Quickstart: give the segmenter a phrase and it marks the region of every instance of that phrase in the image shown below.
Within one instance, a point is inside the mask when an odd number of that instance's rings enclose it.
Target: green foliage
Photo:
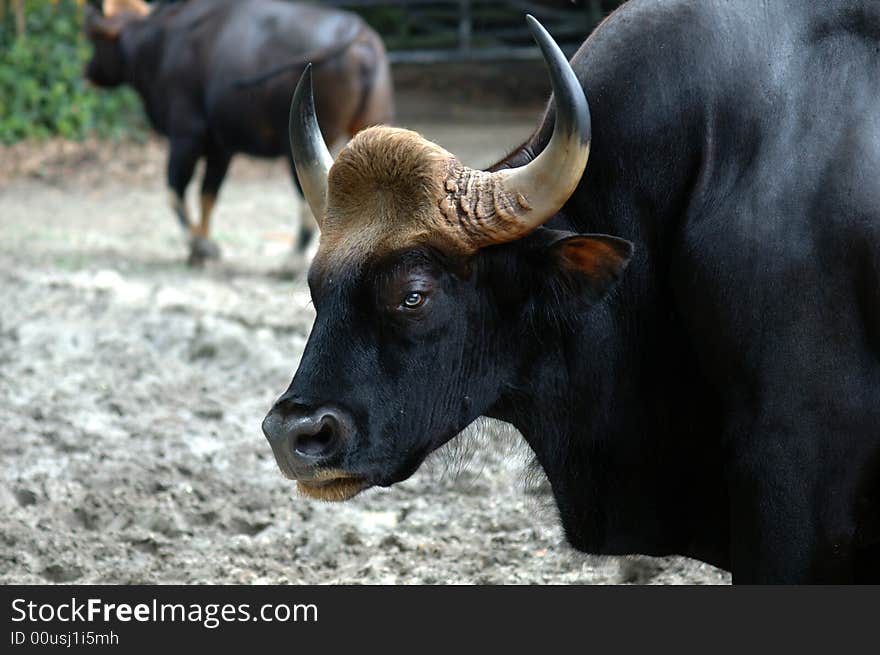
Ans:
[[[92,49],[82,30],[84,11],[75,0],[27,0],[26,5],[26,33],[17,37],[11,10],[7,11],[0,27],[0,143],[9,144],[23,139],[44,138],[55,135],[70,139],[79,140],[91,134],[104,138],[143,137],[147,131],[138,97],[128,88],[110,91],[88,87],[82,75]]]

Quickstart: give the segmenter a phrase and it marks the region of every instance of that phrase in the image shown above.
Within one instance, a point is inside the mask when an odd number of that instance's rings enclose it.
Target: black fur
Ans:
[[[358,431],[336,464],[384,486],[408,477],[428,454],[482,414],[502,419],[519,428],[549,478],[567,537],[577,549],[602,554],[686,554],[732,570],[735,583],[877,581],[880,532],[880,81],[880,6],[867,0],[775,0],[632,0],[599,27],[572,60],[590,102],[593,125],[592,155],[580,186],[560,214],[528,238],[481,251],[468,262],[453,265],[431,251],[400,254],[312,290],[318,318],[288,396],[307,402],[336,402],[357,416]],[[560,267],[550,229],[616,235],[636,245],[631,262],[613,290]],[[419,314],[394,311],[394,299],[408,291],[407,275],[379,275],[401,266],[431,279],[432,295]],[[497,168],[522,165],[545,147],[554,123],[551,110],[533,138]]]

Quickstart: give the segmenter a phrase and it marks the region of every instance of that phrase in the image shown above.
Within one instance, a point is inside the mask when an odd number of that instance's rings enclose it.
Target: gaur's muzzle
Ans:
[[[319,472],[338,464],[344,446],[349,440],[353,432],[353,421],[344,411],[330,406],[310,407],[282,397],[274,406],[262,423],[262,429],[270,444],[278,464],[284,474],[288,478],[307,481],[316,477]]]
[[[315,407],[299,402],[285,395],[273,407],[263,421],[262,428],[272,448],[277,464],[286,477],[297,480],[299,491],[306,495],[323,500],[346,500],[371,485],[363,478],[343,470],[339,466],[345,451],[354,435],[354,422],[352,417],[342,409],[325,405]]]

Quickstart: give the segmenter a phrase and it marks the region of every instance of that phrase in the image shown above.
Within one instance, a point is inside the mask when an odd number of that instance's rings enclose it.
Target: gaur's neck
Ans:
[[[163,133],[163,126],[158,106],[158,99],[153,96],[157,87],[156,82],[157,74],[161,59],[162,39],[161,33],[163,28],[159,23],[158,16],[152,15],[142,20],[139,20],[127,25],[120,37],[120,47],[122,51],[125,83],[132,87],[140,96],[149,119],[155,129]]]
[[[657,425],[657,421],[669,418],[657,415],[666,399],[648,397],[641,353],[636,349],[622,345],[621,321],[616,317],[616,300],[594,307],[579,329],[567,334],[544,335],[554,346],[543,350],[522,366],[520,375],[491,414],[513,424],[524,435],[551,483],[568,540],[579,550],[601,554],[641,553],[646,554],[695,553],[690,543],[701,539],[691,533],[696,511],[690,497],[700,483],[691,467],[701,453],[688,452],[680,437],[667,434],[672,425]]]
[[[721,566],[726,566],[726,515],[717,508],[726,506],[717,471],[712,468],[714,443],[705,439],[700,427],[705,425],[700,407],[681,407],[700,398],[682,399],[679,406],[669,407],[669,399],[659,390],[651,363],[639,349],[627,344],[629,330],[616,314],[618,299],[593,308],[579,329],[565,335],[545,335],[554,345],[524,364],[520,378],[510,386],[490,415],[512,423],[524,435],[551,483],[567,539],[576,549],[597,554],[684,554]],[[693,373],[686,365],[670,374],[672,384]]]
[[[593,143],[585,176],[570,202],[546,226],[583,233],[604,233],[632,240],[636,254],[612,296],[583,316],[576,329],[557,337],[541,336],[546,345],[508,398],[499,405],[497,416],[514,424],[526,437],[551,481],[568,538],[576,548],[596,553],[687,554],[724,566],[727,559],[727,517],[720,459],[718,399],[703,377],[678,312],[671,271],[675,264],[680,233],[703,163],[701,135],[702,109],[674,101],[691,96],[649,78],[664,75],[659,66],[649,71],[628,70],[625,85],[613,54],[630,45],[617,33],[615,47],[606,47],[597,33],[574,64],[590,100],[593,119]],[[552,130],[552,115],[529,142],[506,162],[516,167],[542,150]],[[662,91],[653,107],[651,97],[640,97],[633,89]],[[539,387],[529,387],[529,380],[542,381]]]

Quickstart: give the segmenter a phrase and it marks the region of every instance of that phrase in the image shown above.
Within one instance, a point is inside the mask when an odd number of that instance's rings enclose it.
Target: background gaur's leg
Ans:
[[[200,264],[207,258],[217,259],[220,254],[219,247],[209,238],[211,217],[220,188],[227,172],[231,159],[231,155],[215,147],[209,147],[206,154],[206,166],[200,194],[200,223],[192,228],[192,234],[190,264]]]
[[[187,237],[191,237],[192,227],[185,201],[185,191],[192,177],[197,163],[202,154],[202,140],[190,137],[172,137],[170,141],[170,150],[167,171],[167,181],[170,191],[170,204]]]

